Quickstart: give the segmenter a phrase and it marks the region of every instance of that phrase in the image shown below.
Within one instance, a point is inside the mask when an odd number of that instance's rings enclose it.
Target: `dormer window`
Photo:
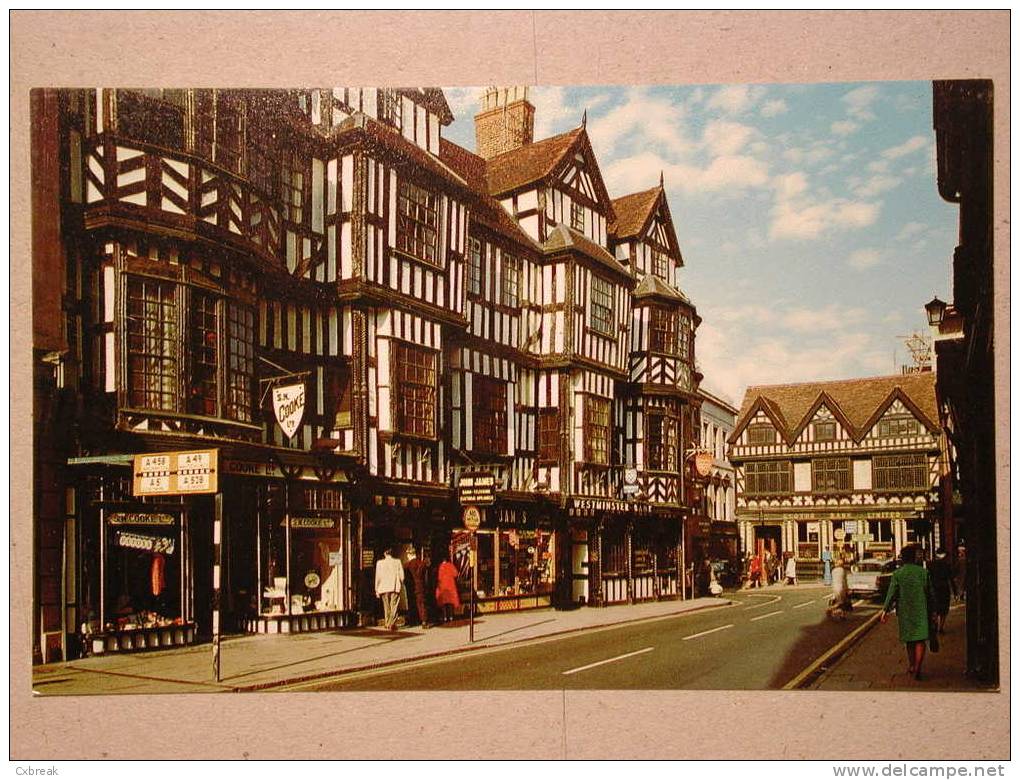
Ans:
[[[900,417],[890,417],[880,420],[878,424],[878,436],[881,438],[888,438],[910,436],[915,436],[919,435],[919,426],[918,422],[914,417],[902,416]]]
[[[755,424],[748,427],[748,443],[752,445],[776,444],[776,429],[771,425],[763,423],[761,424]]]
[[[814,441],[834,441],[836,438],[836,426],[835,422],[828,421],[826,422],[817,422],[813,424]]]
[[[668,282],[668,259],[667,254],[659,250],[654,250],[652,253],[651,273],[661,279]]]

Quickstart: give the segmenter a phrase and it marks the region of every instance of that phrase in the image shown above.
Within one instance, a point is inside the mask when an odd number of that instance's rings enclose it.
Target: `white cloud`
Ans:
[[[762,116],[767,118],[776,116],[787,112],[788,108],[787,103],[783,99],[767,100],[763,105],[760,112]]]
[[[659,149],[674,157],[684,156],[695,148],[696,143],[689,138],[685,124],[686,110],[682,104],[653,96],[644,88],[627,89],[625,101],[599,117],[589,117],[587,130],[599,159],[607,159],[620,153],[621,144],[626,141],[631,142],[634,150]],[[536,128],[536,138],[544,137]],[[541,111],[536,107],[536,119]]]
[[[922,149],[926,148],[929,144],[929,139],[924,136],[914,136],[903,143],[897,146],[886,149],[882,152],[882,156],[887,159],[896,159]]]
[[[530,102],[535,106],[535,139],[541,139],[580,125],[583,108],[567,102],[565,87],[540,87],[531,89],[529,93]]]
[[[859,197],[870,198],[887,191],[894,189],[902,183],[902,179],[896,176],[884,175],[879,175],[873,176],[859,186],[854,187],[854,194]]]
[[[444,88],[443,93],[455,118],[460,119],[470,119],[480,110],[480,100],[484,89],[480,87],[457,87],[453,88]]]
[[[726,155],[715,158],[706,168],[701,171],[695,181],[698,189],[705,191],[716,191],[725,189],[734,190],[764,186],[768,181],[768,167],[766,163],[750,156]]]
[[[798,147],[790,147],[783,151],[783,158],[797,165],[805,165],[810,166],[815,165],[829,158],[834,154],[834,150],[824,141],[816,141],[806,146]]]
[[[882,262],[883,256],[880,250],[872,248],[867,248],[854,251],[850,255],[848,259],[848,264],[852,267],[858,270],[865,270],[873,267]]]
[[[871,109],[873,103],[879,95],[879,90],[877,86],[868,85],[851,90],[840,99],[847,107],[847,115],[862,121],[873,120],[875,116]]]
[[[896,238],[898,240],[906,241],[927,231],[928,227],[923,223],[912,221],[903,225]]]
[[[615,159],[602,170],[609,190],[614,193],[626,193],[648,188],[657,181],[659,172],[663,172],[667,189],[679,189],[690,195],[724,192],[728,194],[738,194],[747,189],[767,186],[769,180],[768,169],[765,163],[752,157],[740,155],[722,155],[710,160],[704,167],[688,162],[672,163],[650,150],[632,156]]]
[[[807,177],[801,171],[776,177],[775,182],[776,189],[779,196],[786,199],[792,198],[807,190]]]
[[[857,130],[859,126],[856,122],[846,120],[833,122],[830,127],[831,131],[836,135],[845,136],[851,134]]]
[[[876,160],[868,164],[868,170],[875,173],[883,173],[888,171],[889,165],[888,161],[884,160]]]
[[[706,126],[703,135],[703,141],[711,152],[720,155],[731,155],[740,151],[757,132],[754,128],[738,123],[726,121],[713,121]]]
[[[832,199],[813,201],[806,198],[787,200],[779,198],[773,210],[770,236],[773,240],[782,239],[813,239],[835,230],[866,227],[874,223],[880,210],[880,204],[848,201],[844,199]]]
[[[762,88],[755,88],[748,85],[735,85],[723,87],[716,91],[708,101],[708,108],[717,109],[725,113],[734,114],[742,113],[750,109],[763,93]]]
[[[799,332],[815,333],[826,330],[841,330],[849,326],[861,324],[867,320],[867,311],[857,307],[847,307],[836,304],[831,304],[825,307],[817,309],[805,308],[796,308],[788,310],[782,315],[781,324],[787,329]]]

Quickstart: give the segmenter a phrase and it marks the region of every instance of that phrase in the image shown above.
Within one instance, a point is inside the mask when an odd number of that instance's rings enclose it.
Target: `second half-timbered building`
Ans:
[[[925,372],[881,377],[803,384],[751,387],[746,392],[734,432],[729,438],[730,458],[737,473],[737,517],[744,550],[795,554],[809,570],[818,565],[824,551],[851,545],[856,557],[893,557],[906,543],[939,544],[939,490],[944,448],[935,397],[935,374]]]

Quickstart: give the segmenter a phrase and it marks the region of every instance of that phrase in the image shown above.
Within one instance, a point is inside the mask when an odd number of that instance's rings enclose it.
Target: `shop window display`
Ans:
[[[497,609],[510,609],[538,605],[518,603],[518,597],[551,595],[554,587],[554,536],[550,531],[529,529],[498,529],[478,532],[476,541],[478,558],[477,587],[476,595],[481,599],[511,599]],[[462,591],[469,592],[470,572],[468,553],[471,542],[469,534],[454,534],[451,543],[451,559],[458,568]]]
[[[174,515],[158,512],[109,512],[106,518],[106,543],[107,547],[105,604],[106,630],[131,630],[182,624],[180,522]]]

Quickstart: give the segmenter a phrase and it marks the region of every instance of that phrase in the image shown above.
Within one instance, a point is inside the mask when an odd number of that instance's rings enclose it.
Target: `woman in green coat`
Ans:
[[[902,566],[893,573],[880,620],[885,624],[892,606],[896,609],[900,640],[905,643],[909,669],[916,679],[921,679],[921,668],[925,653],[925,644],[929,637],[929,605],[933,599],[927,570],[917,563],[917,546],[909,545],[901,550]]]

